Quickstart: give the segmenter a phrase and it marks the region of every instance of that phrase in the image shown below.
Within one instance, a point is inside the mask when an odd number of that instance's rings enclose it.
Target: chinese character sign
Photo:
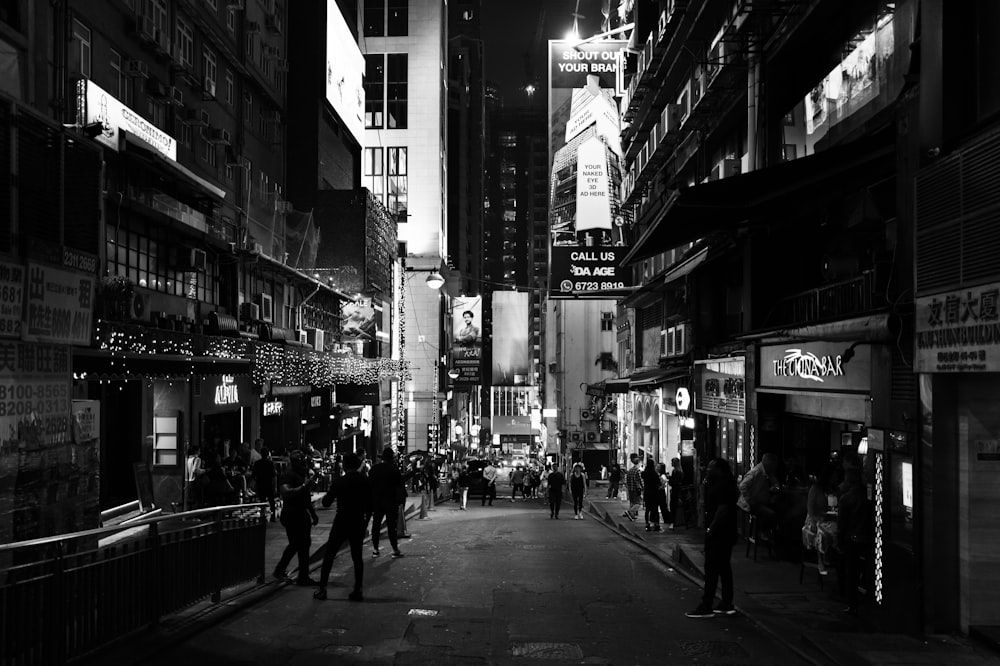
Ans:
[[[0,338],[20,338],[22,327],[22,314],[24,302],[24,283],[25,269],[21,264],[0,261]]]
[[[23,339],[29,341],[89,345],[91,340],[93,305],[95,281],[93,276],[40,264],[29,263],[27,267],[26,284],[27,295]]]
[[[1000,283],[992,283],[933,295],[916,299],[915,340],[915,371],[924,373],[941,372],[1000,372]]]

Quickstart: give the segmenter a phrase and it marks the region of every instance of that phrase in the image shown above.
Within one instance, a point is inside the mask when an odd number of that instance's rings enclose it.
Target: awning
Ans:
[[[751,172],[676,190],[668,197],[656,219],[651,223],[621,262],[624,266],[713,233],[736,230],[743,223],[754,220],[777,222],[790,218],[789,211],[798,214],[813,207],[845,196],[895,173],[895,156],[894,133],[882,131],[867,139],[842,145],[802,158],[781,163]]]
[[[630,381],[628,378],[622,378],[620,379],[609,379],[604,382],[605,390],[606,393],[627,393],[629,389]]]
[[[681,262],[668,271],[663,278],[663,284],[667,284],[683,277],[687,275],[704,262],[710,249],[706,247],[689,258]]]
[[[652,388],[672,380],[689,377],[691,373],[689,368],[675,368],[671,369],[660,369],[636,373],[629,377],[629,385],[630,389],[635,389]]]
[[[887,313],[880,313],[831,322],[766,331],[737,336],[743,340],[756,340],[764,342],[771,342],[800,339],[838,341],[888,342],[897,338],[901,322],[898,316]]]
[[[124,138],[123,147],[129,154],[140,157],[155,167],[169,174],[182,177],[183,181],[201,192],[215,197],[219,199],[225,199],[226,191],[214,185],[197,175],[181,164],[162,155],[140,138],[125,131],[120,131]]]

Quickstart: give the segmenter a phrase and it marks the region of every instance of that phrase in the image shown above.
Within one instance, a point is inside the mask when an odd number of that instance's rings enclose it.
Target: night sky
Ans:
[[[547,79],[547,42],[551,39],[562,39],[571,28],[577,0],[482,0],[482,25],[484,40],[486,79],[499,85],[507,106],[523,103],[527,98],[522,89],[532,77],[538,89],[535,95],[535,101],[545,106],[545,86]],[[586,17],[579,20],[581,37],[587,37],[599,32],[602,21],[601,0],[579,0],[579,13]],[[537,44],[536,39],[539,22],[544,13],[544,20]],[[528,63],[525,57],[529,52],[531,56]]]

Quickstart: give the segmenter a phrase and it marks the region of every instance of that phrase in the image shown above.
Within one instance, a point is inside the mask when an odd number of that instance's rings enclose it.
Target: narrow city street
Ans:
[[[376,560],[365,545],[365,601],[359,604],[346,601],[352,578],[349,554],[342,552],[335,563],[327,602],[312,599],[313,589],[288,585],[267,599],[142,663],[155,664],[321,664],[340,663],[443,664],[520,664],[545,663],[630,664],[794,664],[805,663],[741,616],[688,619],[683,613],[696,605],[700,593],[688,580],[593,519],[575,520],[566,503],[558,521],[552,520],[542,500],[512,503],[506,496],[489,508],[470,500],[468,511],[459,511],[451,501],[439,505],[427,521],[409,521],[412,538],[401,541],[404,559],[390,559],[388,546]],[[320,511],[321,526],[332,520],[332,510]]]

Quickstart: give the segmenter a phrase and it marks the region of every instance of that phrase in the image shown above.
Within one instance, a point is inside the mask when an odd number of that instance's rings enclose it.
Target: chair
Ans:
[[[757,516],[752,513],[748,515],[749,519],[749,523],[746,540],[747,542],[746,557],[750,556],[751,545],[753,548],[753,558],[756,563],[757,560],[757,553],[759,542],[763,541],[767,547],[769,556],[773,558],[772,534],[770,529],[760,532],[758,528]]]

